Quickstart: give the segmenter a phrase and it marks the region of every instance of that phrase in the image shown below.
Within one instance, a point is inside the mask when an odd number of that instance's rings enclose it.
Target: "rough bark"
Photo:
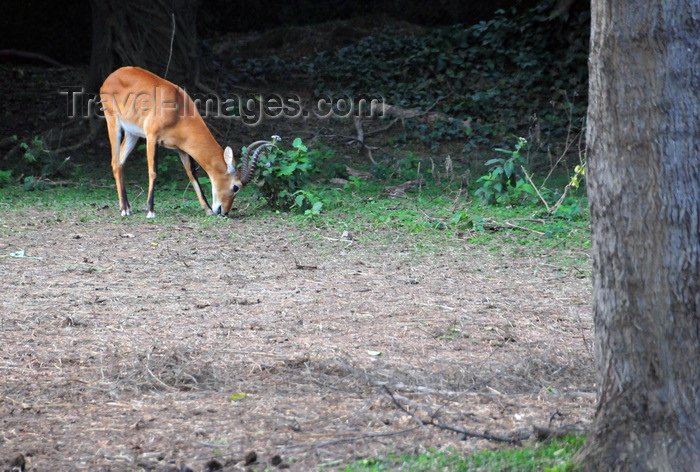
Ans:
[[[138,0],[91,0],[93,28],[90,72],[86,84],[86,91],[97,92],[104,79],[114,70],[120,66],[131,65],[142,67],[162,76],[173,82],[186,87],[192,86],[197,82],[199,70],[197,50],[196,18],[197,2],[189,0],[157,0],[145,2]],[[173,39],[173,14],[175,21],[175,35]]]
[[[593,0],[588,121],[588,189],[591,208],[595,337],[599,403],[593,429],[577,459],[585,471],[670,471],[697,470],[700,458],[700,11],[699,2],[687,0]]]

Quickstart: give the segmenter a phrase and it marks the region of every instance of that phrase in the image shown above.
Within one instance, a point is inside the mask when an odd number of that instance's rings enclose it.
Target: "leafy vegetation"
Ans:
[[[496,151],[508,154],[510,158],[497,158],[486,162],[486,166],[490,166],[489,172],[477,180],[477,188],[474,193],[485,204],[496,204],[518,205],[523,204],[526,200],[544,205],[546,217],[553,216],[571,218],[579,215],[584,197],[572,195],[569,191],[573,189],[578,189],[585,178],[585,163],[583,162],[574,168],[574,172],[562,192],[553,191],[545,186],[547,178],[537,187],[527,169],[527,163],[521,153],[528,143],[524,138],[519,138],[513,151],[497,147]]]
[[[70,175],[78,178],[81,170],[72,164],[70,157],[62,159],[57,158],[40,137],[35,136],[28,142],[20,141],[17,145],[20,151],[20,158],[15,162],[14,169],[0,170],[0,187],[11,184],[14,179],[21,180],[26,190],[42,190],[46,188],[47,179],[54,177],[62,177]],[[19,142],[18,136],[13,135],[10,141]],[[15,178],[11,177],[13,173],[20,174]]]
[[[342,472],[373,472],[394,471],[398,470],[416,472],[439,471],[478,471],[509,472],[561,472],[575,470],[571,460],[573,456],[583,445],[584,437],[580,436],[568,436],[566,438],[522,448],[493,451],[487,450],[466,456],[459,455],[449,452],[431,452],[390,457],[379,459],[365,459],[357,462],[345,468]]]
[[[405,139],[421,143],[435,150],[439,143],[456,139],[465,142],[465,151],[477,152],[503,146],[509,135],[525,136],[536,145],[543,157],[559,147],[567,137],[567,128],[572,121],[578,127],[586,109],[588,36],[589,14],[587,10],[553,18],[555,0],[548,0],[525,12],[499,11],[493,19],[468,27],[460,25],[429,29],[423,33],[406,36],[389,33],[365,38],[356,44],[335,50],[323,51],[302,62],[274,57],[247,60],[231,58],[237,69],[244,71],[251,81],[259,82],[263,73],[266,80],[276,76],[282,78],[292,75],[312,77],[316,80],[316,92],[338,97],[383,96],[387,103],[406,108],[439,112],[452,119],[438,120],[430,124],[407,121]],[[460,124],[465,121],[472,125],[466,129]]]
[[[277,148],[266,154],[259,160],[259,164],[262,168],[257,184],[257,195],[261,196],[272,208],[284,210],[295,210],[302,213],[309,212],[313,214],[318,214],[323,204],[307,186],[314,175],[318,173],[321,165],[321,153],[317,150],[310,151],[299,137],[293,141],[291,150],[284,151]]]
[[[527,142],[524,138],[519,138],[514,151],[499,148],[495,150],[507,154],[510,158],[496,158],[488,161],[484,164],[490,167],[489,172],[478,179],[479,188],[475,191],[475,195],[480,197],[483,203],[489,204],[496,203],[519,203],[523,194],[534,195],[535,191],[531,184],[525,182],[524,169],[526,162],[520,152]]]

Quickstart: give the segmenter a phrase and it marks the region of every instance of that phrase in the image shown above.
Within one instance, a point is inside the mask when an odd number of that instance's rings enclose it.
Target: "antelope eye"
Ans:
[[[234,193],[238,193],[239,189],[240,190],[239,186],[234,184],[233,187],[233,191]]]

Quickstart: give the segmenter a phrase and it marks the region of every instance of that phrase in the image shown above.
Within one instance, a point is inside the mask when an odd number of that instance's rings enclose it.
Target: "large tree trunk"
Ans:
[[[187,0],[91,0],[93,23],[91,63],[86,89],[90,93],[96,93],[104,80],[113,70],[124,65],[140,66],[168,79],[173,82],[186,87],[194,85],[198,78],[199,68],[197,50],[196,19],[197,1]]]
[[[700,5],[694,0],[593,0],[588,121],[588,179],[592,226],[594,312],[599,401],[594,427],[577,459],[586,471],[696,471],[700,466]]]

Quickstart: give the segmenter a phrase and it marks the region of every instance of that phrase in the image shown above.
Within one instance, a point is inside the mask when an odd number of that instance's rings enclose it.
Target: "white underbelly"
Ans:
[[[142,138],[146,137],[145,133],[143,129],[137,125],[130,122],[119,120],[119,126],[124,130],[125,134],[134,136]]]

